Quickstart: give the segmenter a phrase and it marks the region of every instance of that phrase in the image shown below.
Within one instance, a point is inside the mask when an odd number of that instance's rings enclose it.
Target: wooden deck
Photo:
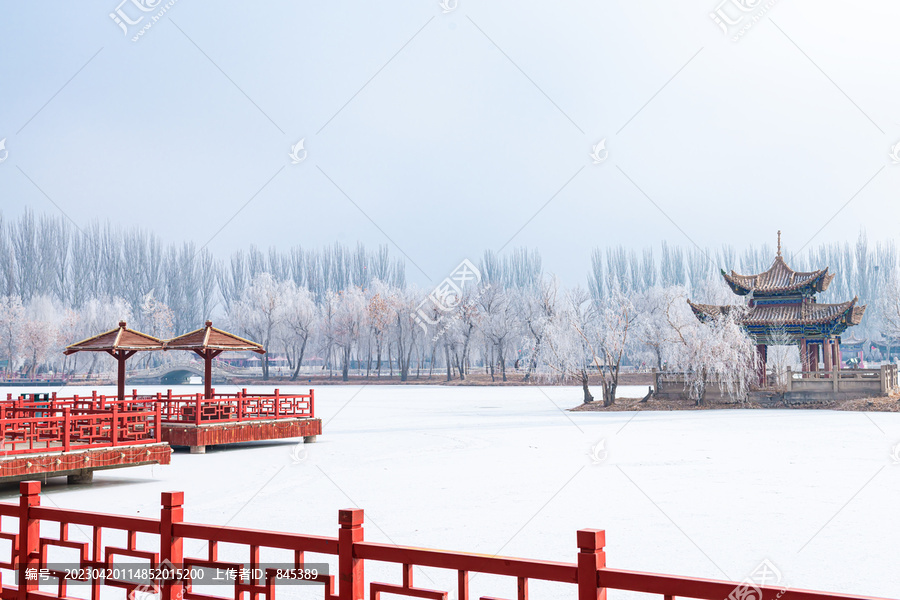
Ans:
[[[197,425],[189,423],[164,423],[162,427],[162,439],[173,446],[189,446],[193,453],[204,453],[205,446],[255,441],[303,437],[308,441],[314,441],[316,436],[322,434],[322,421],[317,418],[289,418],[285,419],[223,422]]]
[[[88,449],[65,452],[52,450],[30,454],[20,454],[0,458],[0,483],[6,483],[34,479],[67,476],[72,484],[91,481],[93,471],[153,464],[170,465],[171,447],[166,443],[149,443],[151,444]]]

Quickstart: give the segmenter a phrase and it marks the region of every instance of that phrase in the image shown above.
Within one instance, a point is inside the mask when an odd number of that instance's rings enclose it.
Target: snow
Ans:
[[[205,456],[174,452],[171,465],[96,472],[93,485],[68,486],[59,478],[45,485],[47,505],[131,515],[156,516],[161,491],[184,490],[187,521],[336,536],[338,509],[358,506],[366,509],[366,540],[406,545],[576,562],[575,531],[580,528],[606,528],[609,567],[738,581],[748,576],[766,558],[782,572],[784,586],[897,598],[896,540],[900,527],[900,465],[891,460],[892,449],[900,440],[900,414],[789,410],[718,410],[671,412],[563,412],[581,401],[580,387],[469,387],[368,385],[316,387],[316,409],[324,424],[324,435],[296,452],[297,439],[210,448]],[[479,575],[472,580],[471,599],[484,595],[515,597],[515,581]],[[415,582],[422,587],[453,590],[455,572],[416,569]],[[367,580],[400,582],[400,566],[366,563]],[[535,598],[573,598],[574,587],[530,584]],[[291,588],[290,595],[321,598],[321,588]],[[602,439],[609,457],[596,465],[590,453]],[[620,396],[640,396],[646,388],[620,388]],[[186,554],[199,554],[198,542],[187,541]],[[12,500],[18,493],[9,486],[0,495]],[[308,388],[279,386],[283,392]],[[178,391],[198,391],[198,387],[182,386]],[[162,389],[145,385],[140,393]],[[631,596],[613,591],[611,598]]]

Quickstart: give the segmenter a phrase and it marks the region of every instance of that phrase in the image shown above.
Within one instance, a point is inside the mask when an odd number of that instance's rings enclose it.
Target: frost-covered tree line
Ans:
[[[61,216],[39,215],[27,211],[18,219],[0,222],[0,355],[11,372],[93,372],[110,367],[102,356],[62,356],[62,347],[111,328],[122,318],[134,328],[165,339],[200,327],[206,319],[264,345],[263,376],[269,378],[273,356],[288,367],[279,372],[294,379],[315,373],[341,378],[372,377],[471,379],[473,373],[493,381],[563,381],[581,384],[587,401],[597,392],[606,404],[615,401],[620,374],[625,370],[654,368],[687,372],[692,395],[701,402],[706,382],[717,379],[740,396],[753,376],[754,347],[736,324],[740,306],[717,322],[699,324],[685,301],[741,305],[722,281],[719,268],[750,274],[768,269],[775,255],[775,246],[752,247],[741,252],[727,245],[715,250],[667,244],[641,249],[595,248],[585,286],[565,287],[543,269],[539,252],[520,248],[501,255],[488,251],[475,261],[482,277],[477,284],[465,287],[449,311],[434,311],[428,327],[415,315],[431,290],[407,285],[403,261],[392,257],[385,246],[372,251],[360,245],[261,250],[251,245],[220,259],[192,243],[171,244],[141,229],[124,229],[97,222],[80,229]],[[892,243],[870,244],[863,233],[854,244],[829,244],[782,254],[796,271],[828,267],[838,275],[821,301],[847,300],[856,295],[869,306],[863,333],[900,332],[900,282],[896,249]],[[135,367],[170,358],[158,352],[132,358]]]
[[[112,363],[100,355],[63,357],[61,351],[65,346],[114,327],[119,320],[126,320],[130,327],[165,339],[198,328],[210,317],[232,316],[234,303],[248,295],[249,284],[263,274],[306,290],[319,303],[329,294],[353,287],[369,287],[374,280],[402,288],[406,280],[403,262],[389,256],[386,246],[371,252],[361,245],[351,248],[338,244],[321,249],[293,248],[284,252],[273,249],[265,252],[255,247],[236,251],[229,257],[221,260],[192,242],[177,244],[165,243],[160,237],[139,228],[126,229],[97,221],[80,228],[61,215],[36,215],[27,209],[17,220],[6,220],[0,213],[0,360],[4,360],[7,372],[18,370],[34,375],[40,371],[81,372],[110,367]],[[159,361],[167,358],[157,352],[133,358],[132,363]]]

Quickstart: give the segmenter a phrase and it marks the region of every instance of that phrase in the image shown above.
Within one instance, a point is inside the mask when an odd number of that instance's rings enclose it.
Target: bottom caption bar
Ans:
[[[167,564],[156,566],[141,564],[126,564],[110,567],[95,567],[76,564],[49,564],[44,567],[26,567],[25,572],[26,582],[55,582],[59,579],[65,579],[69,585],[92,584],[101,581],[108,585],[147,585],[178,581],[195,585],[207,585],[264,584],[270,580],[277,585],[311,585],[325,582],[329,574],[329,565],[325,563],[267,563],[254,566],[248,566],[232,563],[224,563],[216,566],[202,565],[177,565]],[[20,572],[15,571],[17,586]]]

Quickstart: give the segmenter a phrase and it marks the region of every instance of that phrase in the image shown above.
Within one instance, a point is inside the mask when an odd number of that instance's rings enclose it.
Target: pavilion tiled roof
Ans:
[[[744,326],[771,326],[805,324],[823,324],[837,321],[846,316],[846,320],[849,325],[856,325],[860,323],[867,306],[857,306],[858,297],[850,301],[836,304],[822,304],[811,302],[805,302],[792,304],[762,305],[755,305],[739,320]],[[728,305],[722,306],[693,303],[689,301],[691,308],[698,316],[717,317],[728,313],[736,305]]]
[[[730,274],[722,271],[722,275],[736,294],[745,295],[752,291],[756,294],[771,294],[795,291],[806,287],[810,287],[817,292],[825,291],[836,275],[828,273],[828,268],[810,272],[800,272],[792,270],[785,262],[780,253],[775,259],[772,265],[767,271],[754,275],[741,275],[732,270]]]
[[[119,327],[73,344],[64,349],[64,354],[68,355],[81,351],[103,351],[112,352],[120,350],[129,351],[145,351],[160,350],[164,347],[161,339],[127,328],[125,321],[119,321]]]
[[[262,345],[227,332],[213,327],[211,321],[206,321],[205,327],[168,340],[164,342],[166,350],[211,350],[234,351],[250,351],[265,355]]]

